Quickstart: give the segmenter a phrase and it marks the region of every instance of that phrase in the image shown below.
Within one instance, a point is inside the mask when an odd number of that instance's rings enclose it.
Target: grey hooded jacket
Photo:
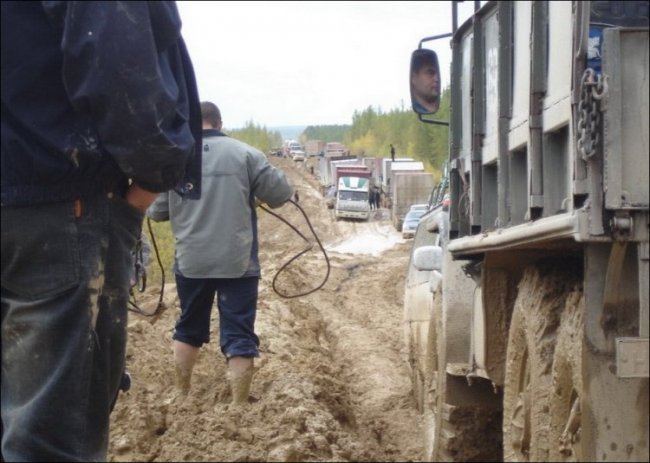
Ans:
[[[293,188],[282,171],[272,166],[262,152],[240,141],[228,137],[216,130],[203,130],[202,177],[202,195],[200,200],[186,200],[174,192],[162,193],[148,210],[147,215],[155,221],[170,220],[176,242],[175,271],[188,278],[236,278],[244,276],[260,276],[257,240],[257,220],[255,206],[256,198],[274,208],[281,206],[293,196]]]

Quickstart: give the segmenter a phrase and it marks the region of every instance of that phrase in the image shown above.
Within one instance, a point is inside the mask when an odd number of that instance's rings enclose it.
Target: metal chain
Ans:
[[[579,135],[577,143],[579,152],[583,160],[587,161],[595,155],[598,146],[600,142],[601,122],[602,124],[603,98],[608,94],[607,78],[596,74],[593,68],[587,68],[583,74],[581,82],[581,96],[578,108],[579,115],[577,127]]]

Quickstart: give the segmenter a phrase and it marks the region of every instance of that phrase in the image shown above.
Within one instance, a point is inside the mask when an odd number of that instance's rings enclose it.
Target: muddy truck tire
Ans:
[[[552,370],[552,391],[550,408],[551,424],[549,442],[549,455],[551,461],[584,461],[580,449],[580,437],[582,429],[581,409],[580,405],[583,397],[582,364],[582,341],[584,334],[583,324],[584,300],[582,287],[572,292],[567,299],[558,334]]]
[[[445,365],[444,340],[438,335],[442,332],[441,309],[442,302],[438,293],[434,299],[434,311],[430,324],[425,375],[426,388],[425,392],[423,416],[423,441],[426,461],[501,461],[501,409],[502,395],[496,392],[490,382],[481,378],[469,378],[449,374],[445,371],[439,371],[439,365]]]
[[[521,280],[509,331],[504,392],[503,423],[503,448],[505,461],[549,461],[551,433],[552,371],[558,329],[567,298],[582,278],[578,263],[557,266],[557,262],[548,262],[526,268]]]

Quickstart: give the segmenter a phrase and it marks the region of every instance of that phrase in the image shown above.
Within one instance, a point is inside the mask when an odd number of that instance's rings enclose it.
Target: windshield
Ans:
[[[425,211],[419,210],[414,210],[416,211],[412,211],[408,212],[405,218],[405,220],[417,220],[423,215]]]
[[[368,192],[352,191],[339,191],[339,199],[342,200],[365,201],[369,200],[368,199]]]

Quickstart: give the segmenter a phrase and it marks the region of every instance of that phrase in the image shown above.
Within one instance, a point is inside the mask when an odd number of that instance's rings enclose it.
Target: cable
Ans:
[[[261,205],[260,206],[263,210],[286,224],[298,234],[309,246],[294,256],[283,265],[282,265],[273,278],[272,285],[274,292],[284,298],[294,298],[308,295],[322,288],[328,280],[330,272],[330,264],[329,259],[325,250],[312,225],[303,209],[294,200],[289,200],[302,214],[326,260],[327,270],[324,280],[317,287],[306,292],[290,295],[280,292],[276,286],[276,282],[280,273],[286,269],[292,262],[313,248],[313,245],[305,235],[293,225],[284,218]],[[157,306],[153,313],[148,313],[141,309],[132,299],[127,302],[134,308],[127,308],[132,311],[148,317],[152,317],[158,314],[162,310],[166,308],[163,302],[165,279],[164,267],[161,260],[160,255],[152,228],[150,219],[147,217],[147,225],[156,257],[161,273],[161,287],[160,294]],[[136,281],[141,270],[143,283],[139,288],[140,292],[144,292],[146,284],[146,270],[142,262],[138,262],[138,255],[142,256],[141,247],[141,240],[138,241],[140,248],[136,247],[140,252],[136,252]]]
[[[132,311],[148,317],[152,317],[158,314],[162,310],[166,308],[163,302],[165,279],[164,267],[162,263],[153,231],[151,225],[150,218],[147,217],[147,224],[152,243],[161,273],[161,288],[157,306],[153,313],[148,313],[144,311],[133,301],[129,298],[128,303],[134,308],[126,307]],[[141,247],[142,243],[140,238],[138,241],[140,253],[136,252],[135,267],[136,265],[136,283],[138,279],[138,273],[142,270],[143,283],[139,289],[140,292],[144,292],[146,285],[146,270],[142,262],[138,262],[138,254],[142,260],[142,252]],[[136,245],[136,250],[138,249]]]
[[[310,245],[305,249],[288,260],[276,273],[272,282],[272,288],[278,295],[284,298],[294,298],[304,296],[312,293],[322,288],[328,280],[330,272],[330,263],[326,252],[307,216],[303,209],[294,200],[289,200],[303,215],[307,224],[311,231],[323,254],[327,265],[327,271],[324,279],[320,285],[309,291],[293,295],[282,294],[276,287],[276,282],[279,275],[283,271],[296,259],[313,248],[313,244],[293,225],[285,219],[262,205],[260,205],[260,208],[285,223],[292,229],[304,240]]]

